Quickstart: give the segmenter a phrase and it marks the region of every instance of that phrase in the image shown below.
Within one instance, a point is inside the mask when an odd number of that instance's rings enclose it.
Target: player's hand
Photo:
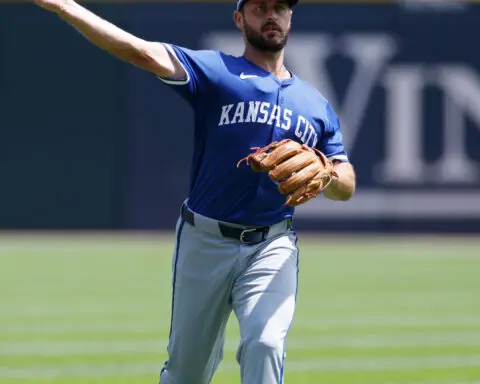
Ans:
[[[33,0],[34,3],[41,7],[50,11],[58,13],[62,11],[67,5],[68,3],[72,3],[74,1],[72,0]]]

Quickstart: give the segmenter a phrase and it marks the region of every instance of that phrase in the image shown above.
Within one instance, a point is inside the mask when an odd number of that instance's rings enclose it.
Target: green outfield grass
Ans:
[[[313,384],[480,383],[480,240],[439,238],[336,238],[320,237],[316,240],[300,235],[300,279],[297,312],[287,344],[286,384]],[[173,237],[166,237],[124,236],[42,237],[0,236],[0,383],[44,384],[89,383],[142,384],[158,382],[158,374],[166,357],[165,350],[169,329]],[[239,384],[238,367],[234,358],[239,339],[236,319],[231,316],[224,360],[214,380],[215,384]]]

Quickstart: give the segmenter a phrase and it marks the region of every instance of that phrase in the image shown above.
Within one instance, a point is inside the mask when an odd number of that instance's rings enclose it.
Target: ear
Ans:
[[[241,30],[243,29],[243,17],[242,13],[238,11],[234,11],[233,17],[236,27]]]
[[[289,24],[289,28],[291,28],[292,23],[293,11],[294,10],[290,9],[290,13]]]

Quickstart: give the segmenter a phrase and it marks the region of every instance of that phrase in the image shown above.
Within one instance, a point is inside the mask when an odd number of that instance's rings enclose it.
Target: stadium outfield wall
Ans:
[[[366,231],[423,231],[480,232],[480,51],[472,48],[471,40],[480,34],[480,6],[469,4],[464,7],[440,8],[407,7],[389,3],[335,5],[309,2],[296,9],[286,57],[289,66],[323,92],[341,116],[346,146],[358,173],[358,194],[348,203],[338,203],[318,199],[298,209],[296,222],[299,229]],[[47,13],[28,3],[1,3],[0,8],[0,123],[2,135],[0,170],[2,175],[0,228],[29,229],[172,229],[180,206],[187,193],[192,139],[192,115],[182,100],[153,76],[112,58],[89,43],[55,16]],[[105,2],[88,2],[88,7],[119,26],[147,39],[165,41],[196,49],[219,49],[234,54],[241,54],[242,41],[232,22],[233,3],[143,2]]]

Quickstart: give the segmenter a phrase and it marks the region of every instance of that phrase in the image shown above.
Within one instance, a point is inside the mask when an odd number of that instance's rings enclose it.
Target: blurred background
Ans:
[[[302,0],[294,13],[292,33],[286,50],[286,62],[296,73],[316,86],[330,101],[341,118],[346,147],[358,175],[358,192],[350,202],[333,202],[320,198],[298,208],[295,223],[300,234],[301,264],[297,317],[291,329],[285,381],[311,384],[480,383],[480,69],[480,4],[473,1],[448,0]],[[193,139],[193,116],[186,103],[152,75],[113,58],[91,44],[59,18],[26,1],[0,0],[0,383],[135,383],[156,382],[165,358],[169,328],[173,231],[181,203],[187,195]],[[164,41],[195,49],[218,49],[241,55],[243,43],[232,22],[234,0],[184,1],[91,0],[82,3],[97,14],[132,33],[149,40]],[[214,383],[240,383],[234,356],[239,337],[235,321],[231,321],[225,359]]]
[[[293,29],[287,50],[287,64],[322,91],[341,116],[346,146],[358,174],[358,192],[354,201],[340,204],[319,199],[298,209],[297,227],[301,229],[383,232],[388,231],[480,232],[480,53],[473,44],[479,32],[480,6],[458,1],[333,1],[306,1],[294,11]],[[0,100],[1,152],[0,227],[7,229],[172,229],[181,203],[186,196],[193,139],[192,114],[184,101],[150,74],[115,59],[92,45],[62,21],[31,4],[0,1]],[[243,42],[232,21],[234,1],[184,2],[144,1],[104,1],[84,3],[93,11],[123,28],[146,39],[169,42],[196,49],[217,49],[241,55]]]

